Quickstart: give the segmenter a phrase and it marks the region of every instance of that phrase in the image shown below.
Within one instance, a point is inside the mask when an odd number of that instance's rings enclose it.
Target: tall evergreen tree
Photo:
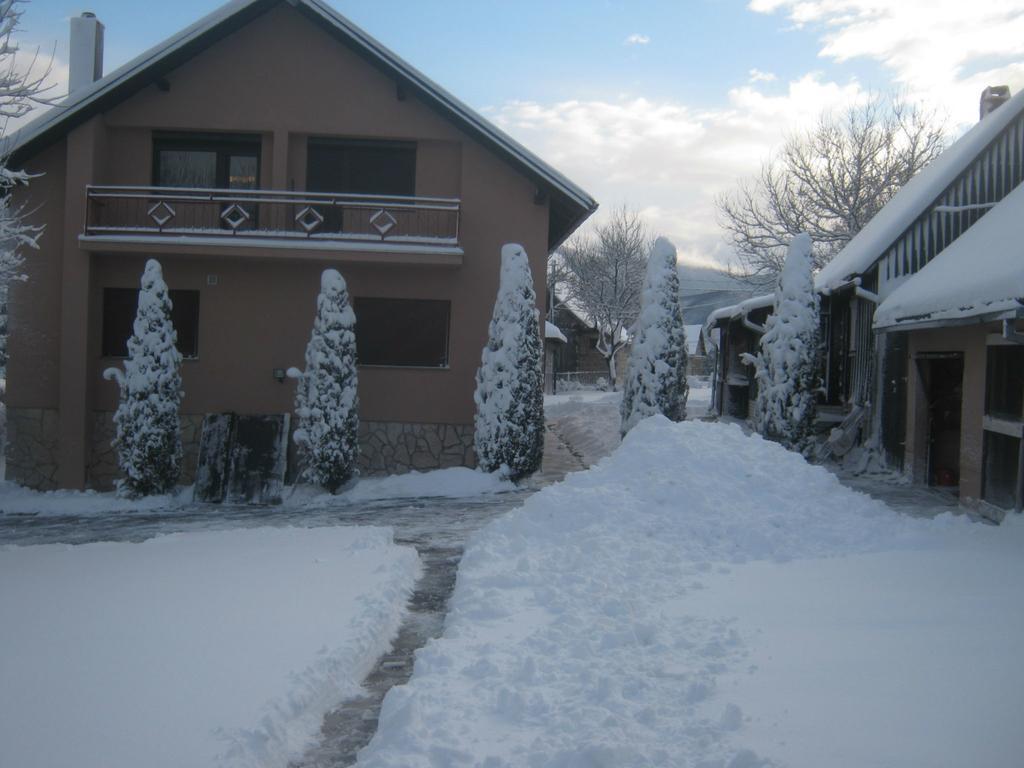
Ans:
[[[798,450],[806,449],[811,434],[815,411],[815,401],[818,382],[816,363],[819,345],[819,310],[817,294],[814,289],[812,244],[810,236],[804,233],[793,238],[775,291],[774,310],[765,323],[765,332],[760,341],[760,352],[753,360],[758,389],[754,412],[755,427],[764,436]]]
[[[305,475],[309,479],[333,494],[356,474],[359,451],[358,434],[358,407],[355,326],[356,318],[350,304],[345,280],[337,270],[327,269],[322,273],[321,290],[317,300],[317,313],[305,355],[306,367],[304,372],[292,367],[288,372],[290,377],[297,379],[296,408],[299,424],[294,436],[296,444],[300,446],[306,461]]]
[[[675,247],[665,238],[657,238],[648,261],[640,314],[633,328],[633,339],[624,386],[621,410],[621,431],[623,435],[644,418],[659,413],[674,421],[685,420],[688,385],[686,377],[687,357],[685,332]]]
[[[166,493],[172,490],[180,474],[182,457],[179,421],[180,402],[182,397],[180,371],[181,355],[176,347],[177,337],[171,321],[172,305],[159,262],[151,259],[146,264],[142,278],[132,336],[128,340],[124,370],[110,368],[104,371],[104,379],[117,381],[120,392],[120,402],[114,417],[117,433],[113,444],[118,452],[120,468],[125,474],[118,488],[124,495],[137,496]]]
[[[544,440],[542,346],[539,331],[539,316],[527,254],[521,245],[508,244],[502,247],[499,289],[489,329],[489,336],[476,377],[475,448],[479,466],[487,472],[501,470],[514,479],[537,471],[542,461]]]

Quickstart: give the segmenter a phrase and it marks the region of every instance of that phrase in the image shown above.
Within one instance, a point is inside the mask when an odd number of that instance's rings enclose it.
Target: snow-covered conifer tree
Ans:
[[[104,371],[104,378],[117,381],[120,392],[120,402],[114,417],[116,436],[113,444],[118,452],[120,467],[125,476],[119,483],[119,492],[132,496],[159,494],[172,490],[181,471],[182,451],[179,427],[179,413],[182,394],[180,372],[181,355],[176,347],[177,337],[171,321],[171,302],[159,262],[151,259],[146,264],[142,278],[132,336],[128,340],[124,370],[110,368]]]
[[[816,390],[818,386],[817,365],[819,338],[819,310],[817,294],[814,289],[812,243],[808,234],[801,234],[792,239],[776,288],[773,312],[766,321],[765,332],[760,341],[760,353],[753,358],[759,390],[754,410],[754,426],[764,436],[799,450],[806,448],[814,418]]]
[[[499,289],[489,329],[489,336],[476,377],[475,449],[480,468],[489,472],[501,470],[514,479],[537,471],[542,462],[544,437],[542,351],[535,291],[526,252],[521,245],[508,244],[502,247]]]
[[[305,371],[290,368],[287,375],[298,380],[295,403],[299,424],[294,436],[295,441],[302,449],[306,462],[305,474],[308,479],[332,493],[336,491],[356,474],[359,451],[358,434],[358,409],[355,326],[356,318],[350,305],[346,282],[337,270],[327,269],[322,273],[321,290],[317,300],[317,313],[305,355]]]
[[[640,314],[633,328],[633,340],[624,384],[621,411],[621,431],[623,435],[644,418],[659,413],[674,421],[685,420],[688,389],[686,377],[687,357],[684,325],[675,247],[666,238],[657,238],[648,261]]]

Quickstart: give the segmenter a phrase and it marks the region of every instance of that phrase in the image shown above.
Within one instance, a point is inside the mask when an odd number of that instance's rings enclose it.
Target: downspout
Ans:
[[[1016,330],[1016,318],[1003,319],[1002,339],[1015,344],[1024,345],[1024,335]]]

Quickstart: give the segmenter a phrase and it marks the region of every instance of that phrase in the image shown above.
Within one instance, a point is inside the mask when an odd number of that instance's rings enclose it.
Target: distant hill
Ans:
[[[725,271],[707,267],[701,267],[681,263],[678,267],[684,301],[684,313],[685,323],[689,325],[703,324],[710,313],[720,307],[732,305],[758,294],[749,284],[731,277]]]

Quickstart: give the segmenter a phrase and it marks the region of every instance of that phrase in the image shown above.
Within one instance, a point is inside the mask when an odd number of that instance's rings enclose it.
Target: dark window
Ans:
[[[1013,345],[997,345],[988,347],[988,362],[986,380],[986,411],[988,415],[1017,419],[1024,417],[1024,347]]]
[[[984,450],[983,499],[996,506],[1009,509],[1015,505],[1019,484],[1019,468],[1021,440],[1001,433],[984,431]]]
[[[246,136],[161,134],[154,137],[153,170],[153,183],[158,186],[234,189],[257,189],[259,176],[260,137]]]
[[[307,162],[307,190],[313,192],[330,192],[373,195],[411,196],[415,193],[416,144],[407,142],[391,142],[323,139],[311,138],[308,143]]]
[[[448,341],[450,302],[441,300],[424,300],[357,298],[354,302],[356,317],[357,360],[360,364],[369,365],[444,367],[448,365]]]
[[[127,342],[132,333],[137,310],[138,290],[125,288],[104,288],[103,300],[102,351],[103,357],[118,357],[123,358],[127,356]],[[184,358],[197,358],[198,352],[199,290],[170,290],[169,295],[172,305],[171,320],[177,335],[178,349]]]

